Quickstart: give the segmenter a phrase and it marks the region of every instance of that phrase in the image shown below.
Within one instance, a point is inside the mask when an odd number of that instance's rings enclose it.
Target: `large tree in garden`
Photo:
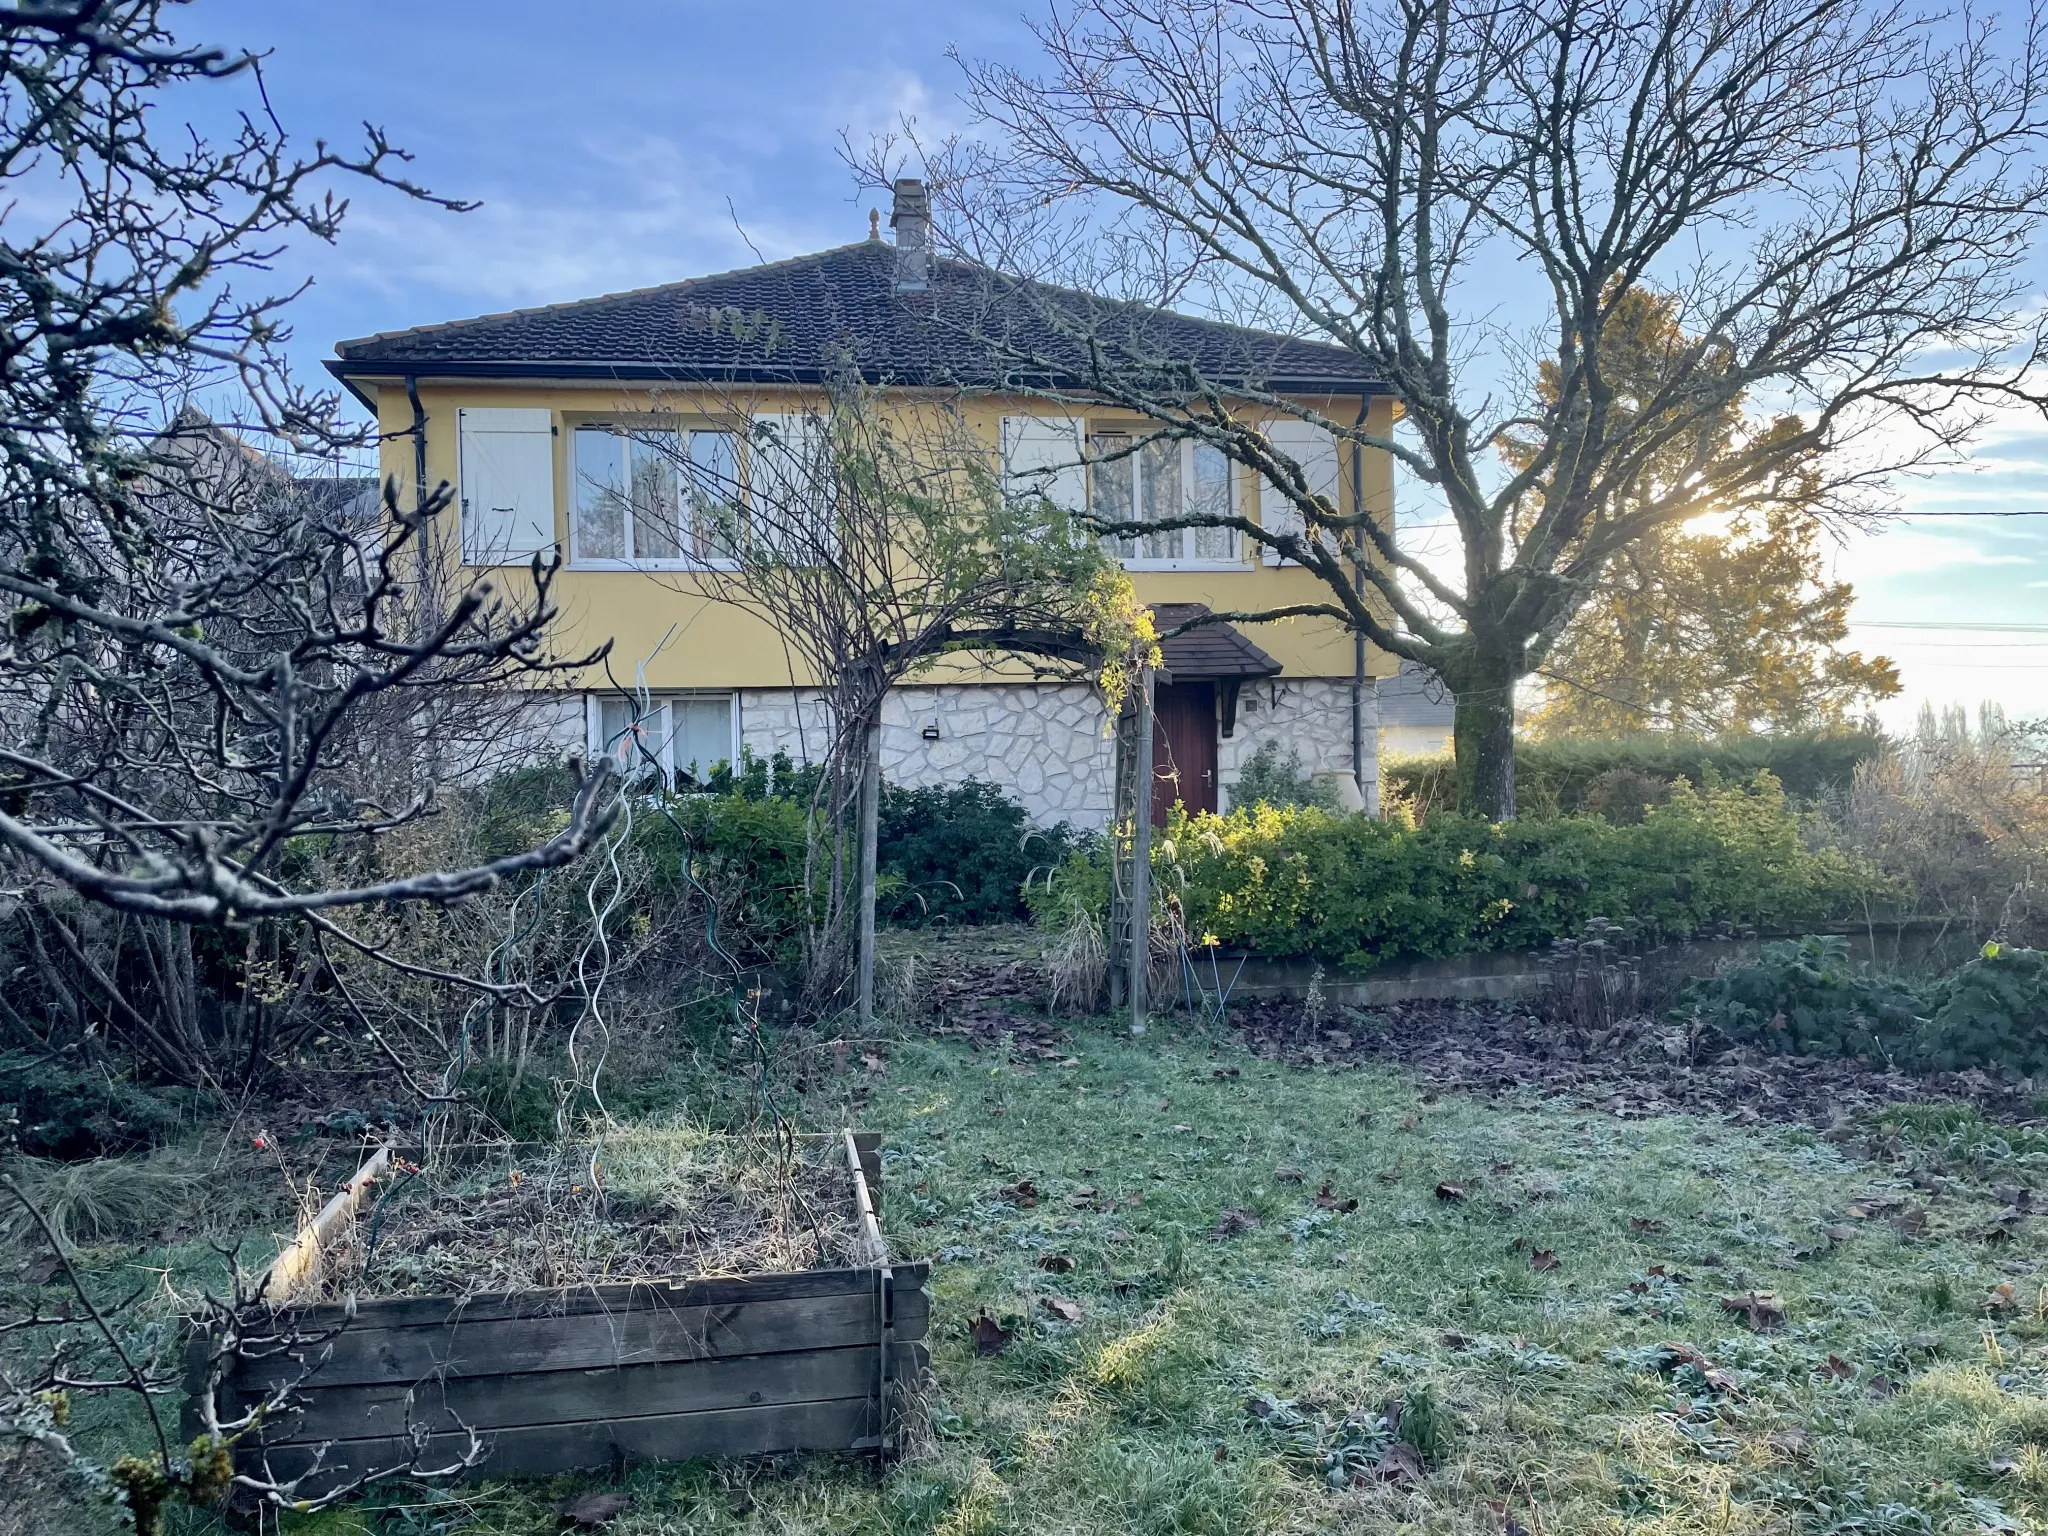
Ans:
[[[1448,563],[1404,549],[1383,516],[1340,516],[1258,430],[1247,410],[1300,410],[1237,380],[1228,388],[1069,307],[1046,306],[1088,353],[1091,391],[1250,464],[1303,514],[1307,538],[1216,518],[1314,570],[1328,588],[1317,608],[1441,675],[1457,693],[1456,751],[1473,803],[1503,818],[1514,811],[1511,745],[1517,684],[1544,664],[1616,558],[1658,532],[1801,478],[1804,505],[1831,518],[1880,514],[1887,474],[1958,451],[1988,407],[2045,403],[2033,363],[2048,321],[2031,299],[2027,253],[2048,202],[2039,156],[2048,124],[2048,50],[2034,14],[1930,16],[1881,0],[1069,0],[1040,29],[1042,66],[973,65],[970,94],[982,120],[972,138],[924,148],[952,240],[992,269],[1071,281],[1288,330],[1347,348],[1384,379],[1401,412],[1397,431],[1348,418],[1321,423],[1341,439],[1393,455],[1416,501],[1441,501],[1458,540]],[[1631,390],[1610,374],[1608,336],[1647,287],[1663,295],[1686,342]]]
[[[1610,556],[1592,596],[1577,609],[1540,668],[1549,696],[1532,724],[1546,736],[1598,735],[1657,728],[1708,734],[1725,731],[1808,730],[1845,724],[1860,710],[1900,689],[1892,662],[1843,649],[1853,591],[1847,583],[1827,580],[1821,503],[1830,481],[1821,444],[1804,460],[1789,454],[1779,473],[1732,491],[1709,514],[1689,524],[1665,523],[1639,536]],[[1640,410],[1698,344],[1677,325],[1671,300],[1639,288],[1617,305],[1603,338],[1603,365],[1617,414]],[[1648,498],[1663,496],[1668,482],[1691,473],[1707,452],[1726,452],[1744,440],[1745,401],[1731,398],[1706,443],[1675,444],[1640,484]],[[1561,379],[1554,363],[1540,369],[1538,398],[1554,399]],[[1541,451],[1534,441],[1503,450],[1510,467],[1519,468]],[[1764,429],[1796,438],[1803,423],[1790,417]]]
[[[1896,667],[1889,659],[1843,649],[1853,591],[1847,583],[1825,580],[1822,529],[1796,512],[1776,512],[1694,531],[1659,529],[1613,557],[1593,598],[1577,612],[1542,667],[1547,697],[1530,726],[1545,737],[1604,736],[1649,728],[1695,733],[1801,731],[1843,726],[1900,689]]]

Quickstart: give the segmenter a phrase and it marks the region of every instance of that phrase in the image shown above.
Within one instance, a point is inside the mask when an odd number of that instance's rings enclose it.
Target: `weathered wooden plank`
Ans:
[[[544,1475],[610,1465],[619,1460],[674,1460],[812,1450],[845,1450],[875,1433],[873,1403],[864,1397],[508,1429],[487,1436],[491,1454],[470,1476]],[[332,1442],[322,1469],[300,1488],[309,1497],[365,1471],[414,1464],[415,1452],[406,1440],[390,1437]],[[313,1445],[293,1445],[260,1452],[273,1478],[295,1477],[313,1466],[317,1451]],[[416,1464],[423,1469],[443,1466],[459,1458],[467,1438],[458,1434],[433,1436]]]
[[[707,1306],[749,1301],[871,1292],[876,1284],[871,1268],[845,1268],[694,1279],[679,1282],[645,1281],[473,1295],[376,1298],[360,1300],[352,1310],[345,1302],[290,1309],[280,1315],[280,1328],[319,1331],[347,1323],[353,1328],[444,1327],[455,1321],[469,1322],[613,1312],[655,1300],[670,1306]],[[899,1288],[925,1285],[929,1266],[919,1263],[894,1266]]]
[[[870,1346],[581,1371],[564,1371],[428,1381],[411,1388],[397,1384],[309,1390],[304,1407],[266,1425],[264,1437],[269,1444],[406,1436],[416,1424],[435,1432],[456,1432],[466,1425],[480,1430],[857,1397],[873,1393],[878,1377],[876,1350]],[[928,1368],[929,1356],[923,1345],[899,1345],[893,1361],[895,1376],[914,1378]]]
[[[326,1242],[345,1221],[351,1218],[389,1166],[393,1153],[388,1143],[368,1159],[270,1265],[257,1292],[262,1299],[281,1305],[318,1271]]]
[[[346,1329],[301,1358],[310,1363],[325,1349],[326,1357],[306,1380],[307,1387],[416,1382],[435,1375],[472,1376],[583,1369],[857,1345],[874,1342],[878,1325],[875,1294],[868,1292],[689,1307],[647,1299],[615,1312],[454,1323],[440,1328]],[[236,1385],[256,1388],[293,1379],[302,1365],[288,1356],[245,1361]],[[910,1342],[925,1336],[929,1299],[921,1290],[897,1297],[896,1336]]]

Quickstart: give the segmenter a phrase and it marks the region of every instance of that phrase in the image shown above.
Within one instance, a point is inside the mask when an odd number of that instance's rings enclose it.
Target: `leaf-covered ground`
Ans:
[[[899,1251],[935,1259],[933,1434],[883,1479],[857,1463],[816,1458],[742,1467],[640,1468],[622,1478],[381,1494],[366,1506],[296,1522],[298,1532],[546,1532],[558,1529],[557,1501],[596,1490],[631,1495],[614,1533],[1233,1533],[1402,1529],[1451,1533],[2048,1530],[2048,1297],[2028,1185],[2048,1185],[2048,1138],[1989,1126],[1972,1110],[1907,1109],[1857,1127],[1851,1151],[1806,1129],[1663,1114],[1628,1120],[1524,1090],[1480,1100],[1384,1065],[1319,1067],[1259,1059],[1231,1038],[1158,1030],[1143,1040],[1081,1024],[1065,1050],[998,1051],[961,1039],[887,1040],[813,1091],[803,1113],[821,1125],[842,1117],[888,1133],[886,1224]]]

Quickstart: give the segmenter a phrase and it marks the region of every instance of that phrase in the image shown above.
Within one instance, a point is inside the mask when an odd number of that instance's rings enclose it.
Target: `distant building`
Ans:
[[[1381,679],[1378,688],[1379,750],[1382,756],[1392,758],[1442,755],[1451,751],[1456,698],[1438,676],[1419,663],[1403,659],[1395,676]]]

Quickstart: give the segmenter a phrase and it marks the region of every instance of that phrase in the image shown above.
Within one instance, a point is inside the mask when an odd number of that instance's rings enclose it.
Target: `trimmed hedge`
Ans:
[[[1695,789],[1683,782],[1637,825],[1616,825],[1587,815],[1497,824],[1457,814],[1435,815],[1422,824],[1259,806],[1222,815],[1176,816],[1154,844],[1155,887],[1162,901],[1178,904],[1190,935],[1278,957],[1307,956],[1361,971],[1397,958],[1535,949],[1578,932],[1592,916],[1630,923],[1646,935],[1683,937],[1722,926],[1784,930],[1862,912],[1865,898],[1887,894],[1881,875],[1836,850],[1808,850],[1782,788],[1766,773],[1746,787]],[[1110,890],[1106,856],[1099,849],[1071,860],[1049,893],[1033,893],[1042,917],[1075,902],[1105,914]]]
[[[1517,802],[1523,816],[1572,815],[1596,809],[1602,790],[1633,776],[1669,784],[1682,778],[1697,783],[1746,783],[1768,771],[1793,798],[1812,799],[1847,788],[1859,763],[1879,755],[1886,746],[1881,732],[1842,730],[1804,734],[1731,736],[1712,740],[1652,733],[1610,738],[1516,742],[1515,751]],[[1449,756],[1391,761],[1382,770],[1387,790],[1430,814],[1458,809],[1455,768]]]

